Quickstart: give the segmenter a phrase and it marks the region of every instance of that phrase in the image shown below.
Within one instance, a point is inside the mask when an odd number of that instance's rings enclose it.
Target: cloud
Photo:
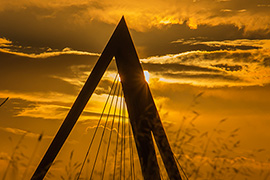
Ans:
[[[64,119],[71,108],[71,106],[67,106],[56,104],[58,103],[46,104],[36,103],[36,104],[26,107],[22,108],[17,114],[16,116],[19,117],[29,117],[33,118],[52,119],[57,119],[62,120]],[[79,119],[80,122],[86,122],[96,120],[101,116],[101,109],[104,104],[104,101],[100,100],[98,101],[94,100],[90,100],[89,105],[89,106],[85,108],[81,115]],[[96,106],[98,105],[91,105],[95,103],[98,103],[99,107]],[[107,116],[106,112],[102,115]],[[111,113],[110,116],[114,116]],[[92,98],[95,99],[97,98]]]
[[[172,43],[179,43],[193,45],[200,45],[198,44],[206,45],[212,47],[222,47],[220,46],[237,47],[241,48],[244,47],[251,47],[255,49],[258,48],[269,49],[270,47],[270,39],[239,39],[231,40],[213,41],[203,41],[192,39],[194,40],[188,40],[180,39],[176,41],[172,41]]]
[[[144,68],[145,69],[152,72],[171,72],[188,71],[206,72],[219,72],[219,70],[211,68],[199,67],[201,66],[188,65],[176,63],[172,63],[164,64],[160,65],[159,63],[142,63],[142,65]]]
[[[234,83],[239,81],[239,82],[243,81],[243,80],[235,76],[223,74],[219,74],[203,73],[162,73],[161,75],[165,78],[185,79],[189,79],[190,80],[194,79],[194,80],[198,81],[206,79],[217,81],[217,83],[221,80],[229,82],[233,82]]]
[[[39,119],[41,118],[46,119],[64,119],[74,100],[75,100],[75,96],[71,95],[54,92],[17,92],[5,90],[6,91],[0,91],[0,97],[10,96],[10,101],[12,105],[11,109],[14,109],[13,114],[14,117],[29,117]]]
[[[269,78],[270,69],[268,65],[268,60],[270,56],[269,48],[264,46],[264,48],[247,50],[228,50],[206,51],[192,51],[176,54],[171,54],[163,56],[156,56],[145,59],[141,59],[143,67],[148,70],[153,78],[158,78],[164,81],[176,83],[186,83],[195,85],[210,86],[245,86],[262,85],[270,83]]]
[[[216,64],[212,66],[220,68],[223,69],[225,69],[227,71],[241,71],[243,67],[239,65],[235,65],[231,66],[226,64]]]
[[[85,51],[72,50],[72,49],[67,47],[65,48],[61,51],[52,51],[50,50],[52,49],[48,48],[49,51],[40,53],[39,54],[31,53],[26,53],[22,52],[14,51],[10,48],[6,48],[8,46],[4,46],[5,48],[0,48],[0,52],[5,53],[11,54],[24,57],[33,58],[46,58],[63,55],[79,55],[96,56],[100,56],[100,54],[98,53],[85,52]],[[11,42],[11,40],[9,44],[13,43]],[[6,44],[8,43],[4,43],[2,44]],[[11,46],[13,45],[9,45],[9,47]],[[0,44],[1,46],[1,41]]]
[[[252,39],[242,39],[218,41],[206,41],[202,39],[193,39],[186,41],[183,39],[171,42],[176,43],[194,45],[203,45],[211,47],[217,47],[221,49],[204,51],[200,50],[195,51],[191,51],[175,54],[170,54],[162,56],[155,56],[141,59],[144,69],[149,71],[152,76],[168,82],[177,82],[177,81],[196,85],[211,86],[222,85],[226,86],[261,85],[269,83],[269,78],[267,74],[269,73],[268,59],[270,55],[269,49],[270,45],[270,39]],[[47,75],[47,79],[52,79],[55,81],[61,81],[67,85],[71,86],[78,89],[83,85],[90,72],[91,65],[86,65],[83,63],[76,65],[71,63],[65,68],[72,72],[72,73],[55,74],[44,71]],[[38,54],[29,54],[21,52],[11,52],[20,57],[40,59],[50,59],[56,57],[62,58],[62,56],[71,57],[72,54],[75,57],[98,56],[99,54],[73,50],[67,47],[60,51],[51,52],[51,50],[42,52]],[[111,77],[107,76],[102,82],[98,93],[108,93],[108,82],[111,82]],[[108,68],[112,72],[116,70],[115,66]],[[238,49],[238,47],[251,47],[248,49]],[[10,41],[2,40],[4,42],[10,43]],[[224,51],[221,47],[227,47]],[[230,47],[237,47],[234,49],[230,49]],[[64,64],[59,64],[59,68]],[[10,53],[10,50],[4,53]],[[51,70],[51,64],[48,68]],[[30,71],[34,71],[32,67]],[[43,62],[45,65],[46,61]],[[42,76],[44,79],[44,74]]]
[[[269,45],[270,40],[256,40],[242,39],[218,41],[210,41],[194,40],[186,42],[182,39],[174,42],[180,43],[199,44],[204,44],[208,46],[229,46],[240,46],[238,47],[249,46],[253,48],[246,50],[237,49],[235,50],[226,49],[228,50],[197,51],[191,51],[175,54],[170,54],[162,56],[155,56],[143,59],[141,59],[143,68],[149,71],[152,78],[157,78],[163,81],[170,82],[188,83],[188,84],[208,86],[238,86],[261,85],[269,83],[268,72],[269,74],[268,58],[270,58]],[[73,73],[59,75],[50,73],[48,78],[62,81],[78,89],[82,87],[90,72],[89,70],[92,66],[83,64],[77,65],[70,64],[67,68]],[[109,72],[104,77],[100,84],[96,93],[100,94],[104,93],[107,94],[115,71],[115,66],[109,68]],[[65,48],[60,52],[44,52],[39,54],[49,54],[44,56],[36,55],[31,58],[43,59],[42,57],[47,57],[44,59],[60,56],[80,55],[80,53],[69,48]],[[22,58],[26,56],[18,56]]]
[[[41,135],[42,134],[35,133],[28,131],[17,128],[5,127],[0,127],[0,130],[16,135],[21,135],[19,136],[25,135],[26,137],[35,138],[39,138]],[[44,135],[41,136],[43,137],[41,138],[52,139],[52,136]]]
[[[14,102],[15,107],[11,107],[17,110],[15,114],[14,112],[14,116],[19,117],[27,117],[47,119],[59,119],[63,120],[66,116],[76,98],[76,95],[72,95],[64,94],[53,92],[15,92],[4,90],[6,91],[0,91],[0,97],[10,97],[10,101],[13,103]],[[108,96],[107,92],[103,92],[98,94],[94,93],[92,96],[88,104],[85,108],[80,118],[80,121],[86,121],[96,119],[101,115],[101,111]],[[23,99],[23,102],[19,101]],[[106,116],[106,111],[105,114]]]
[[[0,129],[5,131],[8,132],[18,135],[23,135],[29,133],[27,131],[15,128],[4,128],[0,127]]]
[[[72,103],[75,97],[73,95],[63,94],[65,93],[49,92],[21,92],[6,90],[2,91],[0,91],[0,96],[3,97],[9,97],[13,99],[21,99],[26,101],[44,103],[55,103],[60,102],[64,104],[68,104]]]
[[[154,27],[158,27],[167,24],[183,24],[183,22],[188,21],[188,24],[191,29],[195,29],[204,24],[215,26],[221,24],[233,24],[240,28],[244,26],[246,30],[251,31],[262,29],[269,31],[268,26],[270,17],[269,12],[268,0],[259,1],[261,2],[251,0],[219,1],[208,0],[202,1],[175,1],[171,0],[165,1],[145,1],[141,0],[137,1],[116,1],[112,2],[107,0],[101,2],[99,1],[91,1],[81,0],[74,2],[62,0],[60,1],[47,1],[45,2],[40,0],[36,1],[33,0],[29,1],[22,1],[4,1],[0,3],[2,11],[10,9],[26,9],[29,7],[33,7],[36,9],[44,9],[41,11],[34,11],[35,16],[40,18],[51,19],[56,18],[60,13],[65,14],[69,14],[69,21],[73,21],[83,23],[94,19],[111,24],[117,23],[121,16],[124,15],[128,18],[132,28],[139,30],[145,30]]]
[[[270,57],[266,57],[263,61],[263,65],[266,67],[270,67]]]
[[[69,51],[67,52],[61,52],[56,55],[55,53],[47,55],[46,54],[47,58],[30,57],[25,55],[26,54],[21,52],[22,56],[5,53],[0,52],[1,59],[0,64],[0,77],[6,77],[1,79],[1,90],[7,90],[19,92],[25,91],[32,92],[48,92],[46,91],[68,94],[72,94],[77,93],[81,86],[75,86],[72,84],[57,77],[62,77],[69,78],[80,77],[88,68],[88,73],[90,72],[92,67],[95,63],[98,58],[97,56],[81,55]],[[85,67],[83,72],[73,69],[74,66],[81,66]],[[85,75],[78,79],[82,82],[86,80],[87,76]]]
[[[0,47],[9,47],[12,42],[13,41],[8,40],[5,38],[0,38]]]
[[[13,42],[17,47],[13,47],[5,50],[6,51],[19,52],[34,58],[43,57],[60,54],[64,54],[61,50],[72,50],[81,52],[69,52],[72,53],[88,54],[89,53],[100,53],[106,44],[121,16],[113,18],[116,20],[109,20],[114,16],[110,14],[105,17],[106,13],[100,16],[94,15],[90,15],[96,8],[100,11],[104,11],[110,6],[110,2],[102,8],[99,7],[105,2],[98,2],[96,6],[91,1],[91,9],[85,4],[76,1],[72,5],[65,2],[61,5],[54,6],[44,3],[44,6],[38,6],[34,3],[30,6],[24,5],[25,9],[14,10],[17,8],[11,8],[4,11],[0,12],[0,32],[7,39]],[[147,17],[147,13],[136,18],[126,17],[127,22],[129,27],[135,29],[131,31],[133,37],[140,56],[143,57],[158,55],[164,55],[170,53],[176,53],[198,49],[202,50],[217,49],[217,47],[210,47],[204,44],[200,44],[189,46],[192,44],[169,44],[174,40],[180,39],[201,38],[205,40],[223,40],[255,38],[269,38],[270,34],[265,30],[261,29],[247,33],[244,26],[239,27],[234,24],[222,23],[216,25],[202,24],[197,23],[197,29],[189,29],[193,17],[183,18],[178,22],[169,16],[164,15],[162,18],[156,18],[163,23],[154,22],[155,18],[147,18],[147,23],[141,19]],[[196,25],[197,20],[193,18],[193,24]],[[49,18],[40,18],[44,16],[53,16]],[[143,23],[147,27],[142,27]],[[139,32],[140,28],[144,30]],[[137,12],[131,15],[138,14]]]
[[[13,100],[23,100],[31,105],[17,107],[17,112],[14,116],[21,117],[30,117],[38,119],[63,119],[66,115],[66,114],[91,71],[91,69],[99,55],[85,52],[72,50],[71,48],[65,48],[61,51],[51,52],[51,49],[45,51],[37,54],[31,54],[23,52],[15,52],[7,49],[8,52],[0,53],[3,58],[0,62],[0,77],[6,77],[1,80],[0,97],[9,97]],[[111,77],[115,76],[115,66],[110,66],[104,76],[97,88],[96,94],[93,95],[91,99],[92,104],[90,108],[85,111],[80,119],[84,120],[96,118],[98,112],[103,105],[102,100],[104,100],[110,89],[111,83]],[[11,50],[15,45],[10,41],[2,40],[3,44],[7,42],[12,45]],[[54,117],[50,115],[55,114]]]
[[[30,117],[38,118],[51,119],[64,119],[68,111],[68,107],[51,104],[41,104],[26,108],[25,108],[20,112],[19,113],[17,116]],[[53,113],[53,117],[52,115]]]

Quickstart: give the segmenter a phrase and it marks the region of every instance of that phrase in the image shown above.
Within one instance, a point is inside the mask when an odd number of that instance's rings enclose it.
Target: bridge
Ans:
[[[115,78],[109,96],[113,97],[110,104],[108,98],[105,104],[108,105],[111,112],[113,101],[118,108],[114,108],[113,117],[107,116],[104,129],[100,137],[103,138],[106,127],[109,118],[111,121],[111,133],[116,126],[118,134],[116,140],[115,153],[115,163],[117,159],[117,152],[121,150],[121,160],[125,162],[125,155],[122,155],[122,150],[126,143],[117,146],[119,140],[118,137],[121,130],[122,134],[122,141],[125,141],[125,136],[133,137],[136,148],[131,147],[133,142],[129,143],[130,161],[130,172],[135,174],[133,152],[138,154],[142,175],[145,180],[157,180],[162,179],[155,148],[155,143],[159,152],[168,176],[172,180],[182,180],[178,165],[171,148],[155,104],[149,87],[145,79],[143,71],[133,42],[126,23],[123,16],[102,53],[74,103],[53,140],[32,176],[31,180],[40,180],[44,178],[77,121],[82,112],[97,86],[114,56],[119,74]],[[91,140],[84,160],[80,169],[77,179],[80,179],[81,172],[92,147],[94,139],[101,121],[101,118]],[[108,153],[111,147],[110,142],[112,138],[112,132],[108,137],[108,144],[105,155],[105,159],[101,179],[103,179],[106,168]],[[91,180],[100,150],[102,140],[101,138],[97,151],[96,158],[91,159],[93,166],[90,175]],[[125,173],[120,172],[120,180],[123,173],[125,180]],[[120,166],[125,166],[125,163],[120,162]],[[125,109],[128,113],[128,118],[126,118]],[[113,179],[115,179],[115,166],[114,171]],[[116,95],[116,101],[112,100]],[[102,116],[105,114],[103,109]],[[121,81],[117,81],[120,77]],[[119,122],[114,125],[117,120]]]

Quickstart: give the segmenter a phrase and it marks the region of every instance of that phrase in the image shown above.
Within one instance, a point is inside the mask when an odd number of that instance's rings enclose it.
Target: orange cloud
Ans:
[[[12,43],[12,41],[8,40],[5,38],[0,38],[0,47],[9,47]]]
[[[266,84],[270,83],[270,69],[268,59],[270,56],[270,52],[268,48],[268,42],[262,45],[259,41],[257,45],[265,47],[261,49],[243,50],[228,50],[206,51],[191,51],[183,53],[160,56],[150,57],[146,59],[141,59],[147,69],[151,75],[152,78],[156,78],[162,81],[170,83],[180,83],[211,87],[216,86],[249,86],[258,85],[262,86]],[[230,43],[226,43],[235,45],[239,43],[241,44],[244,42],[238,42]],[[179,70],[176,69],[179,65]],[[250,44],[251,42],[245,43]]]
[[[175,1],[171,0],[165,1],[160,0],[154,1],[145,1],[141,0],[137,1],[114,1],[112,2],[107,0],[103,1],[92,1],[80,0],[75,2],[63,0],[57,1],[50,0],[50,1],[33,0],[31,1],[5,1],[0,3],[2,11],[9,8],[16,9],[24,8],[29,6],[34,7],[44,7],[51,10],[51,13],[42,16],[46,18],[53,18],[57,12],[62,12],[66,10],[73,13],[71,21],[75,21],[83,24],[95,19],[111,24],[116,24],[122,15],[125,15],[128,20],[130,27],[140,31],[146,30],[154,26],[159,26],[163,24],[181,24],[186,21],[189,21],[188,25],[192,29],[196,29],[196,26],[203,25],[210,25],[212,26],[224,24],[233,24],[240,28],[245,27],[246,31],[251,31],[263,29],[269,32],[269,21],[270,21],[268,0],[258,2],[256,1],[248,0],[244,3],[240,0],[230,1],[226,0],[184,1]],[[242,8],[237,8],[240,4]]]
[[[12,49],[4,48],[0,48],[0,52],[11,54],[24,57],[35,58],[45,58],[67,54],[85,55],[92,56],[100,56],[100,54],[98,53],[94,53],[82,51],[73,50],[69,48],[65,48],[61,51],[48,52],[44,52],[39,54],[29,54],[22,52],[17,52],[10,50]]]
[[[197,24],[195,19],[193,18],[189,18],[188,25],[190,28],[191,29],[197,29]]]
[[[16,135],[26,135],[24,136],[32,138],[36,138],[40,137],[41,134],[35,133],[28,131],[16,128],[4,127],[0,127],[0,130]],[[53,136],[43,135],[42,138],[51,139],[53,138]],[[1,158],[1,154],[0,156]]]
[[[61,102],[65,104],[67,104],[72,103],[75,97],[71,95],[61,93],[53,92],[48,92],[44,93],[38,92],[17,92],[5,90],[4,91],[0,91],[0,97],[9,97],[15,99],[20,99],[33,102],[46,103],[57,102]]]
[[[270,39],[251,39],[253,40],[247,39],[239,39],[231,40],[213,41],[204,41],[190,40],[178,39],[180,40],[172,41],[172,43],[180,43],[194,45],[203,44],[212,47],[230,46],[245,46],[256,47],[265,49],[269,49],[270,47]]]

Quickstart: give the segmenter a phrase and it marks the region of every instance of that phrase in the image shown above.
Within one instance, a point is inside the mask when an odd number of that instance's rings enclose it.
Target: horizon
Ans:
[[[152,8],[151,3],[143,1],[117,2],[113,3],[107,2],[83,1],[70,2],[63,0],[59,2],[50,1],[46,2],[41,1],[25,2],[21,0],[16,2],[0,2],[0,105],[0,135],[1,139],[0,150],[0,177],[3,176],[15,147],[20,138],[25,134],[20,151],[31,157],[33,146],[42,133],[42,138],[28,173],[29,177],[39,162],[61,124],[100,55],[120,18],[124,14],[143,69],[148,75],[148,83],[169,138],[170,144],[174,144],[175,133],[181,126],[185,118],[189,120],[196,116],[194,123],[200,133],[211,132],[218,126],[226,136],[228,132],[236,131],[237,140],[240,144],[234,152],[228,154],[228,162],[244,156],[248,159],[245,166],[254,170],[253,179],[266,177],[270,169],[270,146],[268,142],[270,138],[270,114],[269,110],[270,98],[270,17],[268,13],[270,5],[267,1],[224,1],[216,0],[172,2],[156,1],[156,7]],[[91,133],[100,114],[117,69],[113,60],[83,112],[57,159],[63,161],[73,150],[79,162],[86,150],[77,147],[86,147]],[[211,162],[215,161],[210,152],[205,156]],[[53,171],[59,178],[59,173],[56,167]],[[16,178],[23,176],[19,171]],[[191,145],[197,148],[196,144]]]

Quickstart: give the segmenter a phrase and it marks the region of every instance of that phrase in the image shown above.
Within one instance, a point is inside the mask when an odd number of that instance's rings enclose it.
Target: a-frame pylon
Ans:
[[[101,55],[82,89],[73,105],[64,121],[53,140],[47,151],[33,175],[31,179],[34,180],[39,180],[43,179],[68,136],[99,82],[111,61],[113,57],[115,57],[118,70],[120,76],[125,99],[137,149],[140,161],[143,176],[145,180],[157,180],[161,179],[154,146],[153,136],[157,145],[169,177],[172,180],[181,180],[180,174],[166,135],[154,102],[148,85],[145,81],[143,71],[131,37],[124,18],[123,16]]]

